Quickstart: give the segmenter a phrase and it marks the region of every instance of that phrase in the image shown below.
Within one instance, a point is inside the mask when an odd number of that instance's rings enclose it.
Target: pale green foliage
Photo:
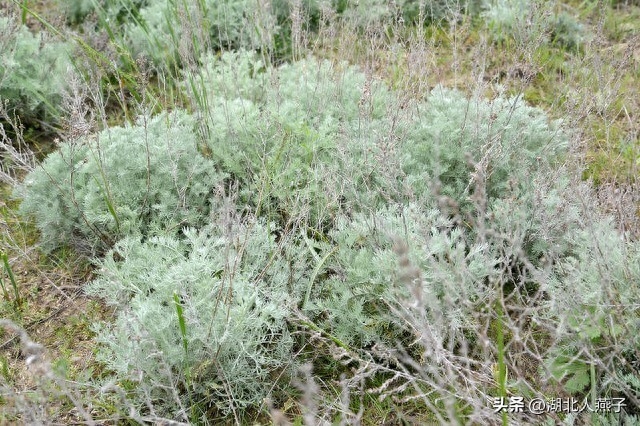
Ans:
[[[551,296],[547,304],[547,314],[565,319],[557,328],[558,346],[550,353],[549,363],[556,379],[564,379],[566,388],[572,392],[586,390],[589,385],[589,369],[595,353],[597,374],[601,376],[602,388],[608,393],[612,391],[618,392],[637,393],[639,383],[626,380],[626,376],[638,376],[638,350],[640,343],[637,333],[640,317],[638,313],[638,301],[640,297],[640,245],[636,242],[623,242],[610,221],[602,218],[592,218],[590,224],[569,234],[573,250],[569,255],[559,259],[554,266],[554,272],[544,284],[544,290]],[[615,353],[605,348],[616,347]],[[606,360],[606,364],[600,364],[599,360]]]
[[[407,140],[403,145],[403,167],[411,186],[417,194],[429,193],[428,188],[438,182],[441,193],[462,202],[473,192],[475,186],[471,180],[473,175],[487,186],[487,195],[491,198],[501,198],[526,191],[533,171],[549,167],[566,148],[566,136],[560,133],[558,123],[549,122],[542,110],[528,106],[522,100],[498,98],[491,102],[477,98],[469,99],[459,92],[439,87],[432,91],[426,102],[417,106],[418,112],[413,125],[407,132]]]
[[[57,117],[57,105],[61,100],[66,86],[65,81],[67,75],[71,72],[69,59],[70,47],[65,43],[52,41],[43,34],[34,34],[26,27],[20,24],[17,17],[0,16],[0,100],[8,103],[9,110],[15,110],[24,122],[32,122],[36,120],[45,120]]]
[[[74,0],[64,5],[71,20],[78,21],[91,12],[96,11],[102,27],[106,27],[115,37],[117,42],[127,47],[135,57],[142,55],[151,59],[160,68],[172,67],[199,56],[204,52],[231,49],[259,49],[279,57],[290,55],[292,38],[300,36],[299,32],[316,31],[325,14],[332,15],[342,22],[359,29],[396,23],[401,19],[412,21],[422,19],[426,22],[455,20],[464,12],[476,13],[479,8],[479,0],[442,0],[426,2],[422,5],[419,0],[399,0],[392,2],[385,0],[202,0],[195,1],[171,0],[146,1],[142,0]]]
[[[233,47],[243,46],[248,48],[257,47],[260,28],[255,26],[259,23],[265,23],[271,20],[272,8],[265,8],[259,0],[201,0],[197,1],[169,0],[74,0],[61,4],[72,22],[80,22],[91,13],[95,13],[98,19],[100,31],[108,30],[116,42],[125,46],[134,57],[141,55],[151,59],[161,68],[172,66],[180,61],[179,55],[185,55],[191,49],[200,53],[208,48]]]
[[[342,13],[344,20],[358,27],[372,27],[383,22],[392,22],[392,18],[397,18],[403,15],[403,11],[405,4],[411,4],[412,0],[402,0],[393,2],[378,0],[351,1],[347,0],[344,10]]]
[[[317,299],[315,309],[331,312],[325,325],[344,341],[360,345],[381,339],[390,344],[405,326],[397,315],[408,301],[423,310],[428,323],[440,337],[440,344],[462,338],[463,333],[474,333],[478,326],[475,313],[483,309],[498,297],[497,289],[522,286],[520,272],[512,270],[514,264],[527,264],[528,285],[530,290],[563,295],[568,291],[553,289],[548,284],[563,278],[548,270],[548,258],[563,259],[576,249],[575,233],[583,232],[578,213],[573,205],[558,205],[557,201],[568,188],[560,186],[556,188],[545,179],[547,175],[533,171],[530,192],[503,199],[489,200],[485,211],[471,210],[466,217],[469,222],[464,227],[435,207],[434,200],[379,210],[371,213],[339,218],[330,236],[338,250],[326,267],[334,272],[324,283],[315,287]],[[398,257],[391,245],[395,238],[407,245],[409,261],[420,273],[413,278],[417,287],[408,286],[401,274],[406,272],[398,269]],[[550,307],[547,313],[555,318],[560,314]],[[492,219],[484,223],[485,229],[479,229],[480,219]],[[554,214],[559,207],[566,212],[566,216]],[[539,197],[543,192],[549,200],[546,205]],[[575,301],[560,298],[570,304]]]
[[[526,38],[539,38],[553,43],[567,49],[577,49],[585,38],[583,26],[572,16],[566,12],[557,12],[552,10],[557,2],[543,2],[532,0],[492,0],[484,2],[484,10],[481,14],[495,41],[504,42],[514,39],[517,43],[526,42]]]
[[[544,217],[546,228],[530,208],[539,201],[532,177],[541,181],[566,148],[566,136],[540,111],[516,99],[469,99],[459,92],[436,87],[424,101],[401,110],[399,100],[385,86],[356,69],[309,59],[277,68],[267,68],[252,54],[235,52],[210,61],[201,74],[189,78],[207,95],[195,100],[207,107],[208,141],[213,160],[239,182],[245,200],[259,210],[269,201],[271,210],[283,215],[277,219],[305,218],[311,226],[332,222],[328,235],[331,245],[318,241],[319,259],[337,247],[322,271],[335,271],[322,282],[312,284],[312,312],[329,314],[323,325],[347,344],[364,345],[386,334],[389,343],[396,335],[387,308],[397,296],[392,284],[397,263],[389,241],[402,229],[416,253],[416,263],[431,274],[425,284],[426,298],[438,306],[432,307],[457,326],[449,328],[456,333],[472,328],[468,314],[474,307],[462,305],[461,300],[480,302],[487,293],[476,282],[489,279],[494,267],[515,257],[516,250],[503,261],[511,237],[516,239],[535,265],[542,252],[554,244],[563,253],[567,251],[561,234],[550,231],[555,222]],[[436,199],[445,194],[464,207],[462,214],[474,214],[473,193],[481,187],[487,192],[488,209],[498,220],[491,225],[505,237],[483,243],[476,234],[450,224],[438,232],[432,232],[435,223],[446,222],[445,212],[438,213]],[[554,203],[554,188],[548,188],[548,203]],[[455,285],[462,295],[454,297],[450,287]],[[437,302],[445,296],[449,300],[444,308]],[[399,202],[401,207],[391,208],[389,202]],[[430,251],[418,249],[429,243]]]
[[[183,240],[157,236],[142,244],[137,238],[129,237],[119,242],[100,264],[99,277],[86,288],[90,294],[106,298],[107,303],[118,308],[115,323],[99,327],[97,339],[102,344],[98,358],[121,379],[135,380],[140,373],[144,384],[135,390],[141,406],[149,397],[157,411],[175,414],[179,412],[170,390],[179,381],[195,400],[203,400],[202,406],[214,406],[223,412],[261,405],[265,399],[275,389],[272,379],[293,368],[292,350],[293,340],[287,330],[286,319],[299,299],[300,292],[290,278],[299,279],[304,270],[283,256],[274,240],[271,226],[247,220],[242,226],[234,222],[230,231],[220,221],[199,230],[185,228]],[[174,292],[178,295],[183,309],[189,353],[184,352],[178,318],[175,309]],[[114,252],[125,261],[113,261]]]
[[[411,204],[405,207],[383,209],[368,215],[360,214],[350,220],[341,217],[330,237],[339,249],[327,267],[335,273],[317,288],[317,308],[330,313],[324,325],[342,340],[359,347],[381,340],[390,345],[399,337],[404,326],[397,315],[391,313],[389,308],[397,308],[407,298],[422,307],[430,325],[455,336],[465,330],[474,330],[476,325],[470,312],[482,306],[485,300],[495,289],[477,284],[488,281],[494,274],[498,259],[496,248],[478,240],[470,242],[463,231],[436,209]],[[420,269],[421,275],[416,282],[417,289],[412,289],[402,282],[398,269],[398,257],[391,245],[394,237],[407,243],[411,263]]]
[[[320,215],[334,215],[339,209],[372,209],[391,200],[405,202],[413,197],[429,198],[436,192],[452,197],[459,203],[467,203],[475,188],[471,181],[472,173],[487,184],[490,199],[515,196],[527,191],[532,170],[547,168],[557,160],[566,147],[566,137],[559,131],[559,123],[550,123],[542,111],[528,106],[518,99],[470,100],[460,92],[438,88],[434,89],[425,101],[403,108],[399,99],[378,81],[353,68],[309,59],[277,68],[266,68],[253,54],[233,53],[212,61],[199,75],[190,77],[189,81],[196,84],[199,103],[207,108],[205,120],[209,127],[209,145],[213,158],[223,169],[248,186],[254,205],[270,196],[278,198],[287,210],[300,205],[310,208],[314,219],[321,220]]]
[[[486,2],[482,16],[485,20],[489,28],[497,40],[502,41],[509,36],[513,36],[520,27],[524,26],[527,16],[529,16],[531,9],[531,0],[492,0]]]
[[[266,31],[277,32],[278,28],[273,8],[268,7],[269,3],[264,3],[257,0],[203,0],[195,2],[162,0],[140,5],[138,9],[130,10],[123,23],[123,41],[130,49],[134,56],[143,55],[152,59],[159,67],[165,67],[169,64],[179,64],[191,55],[199,56],[205,51],[223,48],[257,48],[265,41],[261,35]]]
[[[124,27],[124,41],[130,49],[133,55],[138,55],[142,54],[157,61],[165,59],[169,61],[175,61],[175,49],[181,36],[184,36],[180,32],[171,34],[169,28],[172,19],[170,13],[169,2],[157,1],[141,9],[138,14],[139,19],[125,22]]]
[[[153,118],[143,117],[133,126],[111,128],[96,134],[65,142],[28,176],[18,194],[24,198],[20,210],[23,214],[35,217],[45,247],[51,249],[70,243],[82,249],[92,251],[106,248],[124,235],[151,235],[160,230],[175,235],[183,226],[202,224],[208,213],[208,199],[219,178],[213,169],[213,165],[197,152],[193,118],[180,111],[169,114],[162,114]]]
[[[638,248],[622,242],[607,219],[596,214],[587,222],[584,208],[594,199],[587,185],[573,182],[570,171],[560,166],[569,139],[560,124],[516,97],[487,100],[438,86],[418,100],[405,100],[374,77],[352,66],[309,58],[277,67],[265,64],[260,55],[243,51],[203,57],[201,70],[184,72],[183,89],[192,95],[193,118],[182,111],[139,120],[135,126],[116,128],[62,144],[24,183],[22,212],[34,216],[49,249],[69,242],[95,250],[117,245],[100,263],[97,279],[88,289],[116,307],[116,323],[99,329],[100,359],[124,381],[143,380],[134,390],[140,407],[147,398],[178,418],[179,404],[167,389],[180,389],[194,401],[209,401],[222,411],[257,407],[275,389],[287,381],[294,345],[289,333],[294,329],[319,330],[344,349],[375,360],[374,347],[402,345],[415,365],[428,363],[430,377],[451,378],[439,361],[456,359],[463,347],[467,358],[486,367],[496,350],[487,329],[495,326],[495,305],[508,296],[510,307],[533,309],[540,329],[554,331],[543,347],[525,348],[549,360],[553,372],[566,377],[565,389],[579,393],[588,385],[587,361],[573,355],[606,340],[627,339],[616,347],[632,354],[636,343],[631,331],[637,316],[608,318],[607,306],[632,306],[638,295]],[[511,314],[504,310],[506,336],[513,336]],[[303,354],[306,343],[301,336],[294,349]],[[533,326],[521,332],[527,337],[533,336]],[[176,311],[175,298],[183,309]]]
[[[388,182],[373,182],[371,188],[363,191],[362,183],[377,167],[374,157],[379,150],[375,139],[383,137],[392,124],[386,113],[395,103],[388,90],[378,82],[369,80],[354,68],[345,66],[335,67],[328,63],[311,59],[269,70],[253,55],[248,53],[225,53],[220,60],[211,60],[202,73],[189,79],[198,82],[196,90],[201,89],[206,101],[199,102],[207,107],[205,121],[208,126],[208,141],[213,160],[240,183],[245,200],[255,206],[275,207],[272,200],[289,214],[308,212],[312,221],[321,221],[339,209],[340,197],[345,196],[352,202],[359,197],[378,198],[375,185],[386,186]],[[361,103],[366,85],[371,97]]]
[[[581,25],[575,17],[565,12],[558,13],[560,14],[555,15],[551,23],[551,41],[568,49],[578,49],[581,45],[586,37],[586,32],[582,24]]]
[[[420,19],[427,23],[431,22],[446,23],[460,19],[462,14],[476,15],[480,8],[481,0],[431,0],[427,1],[415,0],[397,0],[392,2],[384,0],[334,0],[334,4],[339,8],[344,6],[344,19],[359,26],[364,27],[382,23],[390,23],[401,18],[408,22],[416,22]]]

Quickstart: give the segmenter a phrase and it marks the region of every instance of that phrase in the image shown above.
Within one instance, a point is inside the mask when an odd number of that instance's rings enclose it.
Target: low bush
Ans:
[[[598,213],[588,184],[575,181],[576,172],[564,163],[570,132],[518,98],[500,96],[491,101],[438,86],[419,99],[408,100],[359,68],[310,58],[276,67],[264,63],[259,54],[242,51],[202,57],[203,68],[184,74],[183,87],[191,96],[193,115],[177,111],[65,143],[24,181],[22,212],[34,216],[48,248],[70,243],[98,251],[113,247],[99,262],[97,277],[87,289],[116,307],[116,322],[97,329],[101,359],[133,393],[137,414],[151,410],[184,421],[231,413],[237,422],[247,410],[263,410],[265,397],[279,399],[279,390],[289,388],[295,366],[330,354],[353,368],[324,369],[327,383],[348,371],[343,384],[403,400],[418,399],[442,424],[466,417],[488,424],[497,415],[486,403],[487,395],[542,395],[558,385],[577,397],[601,389],[633,396],[637,370],[636,313],[622,314],[638,296],[638,246],[622,240],[606,217]],[[308,351],[309,343],[325,342],[319,350]],[[610,343],[611,354],[601,350],[601,342]],[[509,381],[506,371],[515,372],[516,381]],[[583,318],[596,318],[595,326]]]
[[[474,190],[470,176],[481,174],[490,198],[505,198],[526,190],[533,170],[549,167],[560,159],[566,145],[566,136],[559,130],[559,123],[549,122],[543,112],[516,99],[499,98],[491,102],[480,99],[469,99],[459,92],[440,88],[434,89],[423,102],[405,104],[382,84],[354,68],[311,59],[273,69],[267,67],[252,54],[223,54],[220,59],[211,60],[201,73],[188,79],[197,94],[206,93],[206,99],[193,97],[206,108],[204,120],[209,127],[208,145],[214,161],[250,191],[244,200],[255,205],[272,197],[276,198],[280,209],[290,210],[299,203],[312,212],[312,222],[319,223],[327,218],[318,215],[332,215],[340,209],[373,209],[386,203],[428,198],[438,195],[449,196],[461,205],[467,204]]]
[[[41,233],[44,247],[50,250],[66,245],[74,246],[86,254],[101,252],[126,235],[149,236],[161,231],[170,235],[179,233],[182,227],[202,224],[206,221],[210,196],[220,178],[209,161],[198,153],[194,120],[184,112],[177,111],[170,114],[162,114],[152,118],[142,117],[133,125],[110,128],[99,133],[63,142],[57,151],[49,155],[42,164],[27,176],[22,187],[15,192],[24,199],[19,210],[25,215],[33,216]]]
[[[6,102],[8,111],[15,113],[26,126],[41,128],[48,132],[52,132],[60,113],[58,105],[62,99],[66,86],[66,77],[72,70],[69,58],[72,49],[68,43],[51,41],[44,33],[34,33],[25,26],[18,23],[14,16],[0,16],[0,102]]]
[[[328,62],[307,60],[273,69],[265,67],[253,54],[225,54],[219,59],[212,59],[202,73],[187,79],[199,95],[199,101],[205,109],[200,109],[208,129],[207,143],[213,161],[239,184],[242,200],[257,210],[280,216],[280,220],[290,217],[303,217],[314,226],[322,224],[339,210],[343,202],[353,203],[357,197],[379,198],[374,188],[362,188],[367,174],[375,170],[374,155],[379,149],[376,145],[377,138],[382,138],[390,122],[386,117],[387,108],[392,108],[394,102],[388,90],[379,83],[366,81],[365,75],[350,67],[335,68]],[[359,106],[363,91],[368,84],[371,96],[366,107]],[[389,182],[378,182],[381,188]],[[366,160],[367,150],[372,157]]]
[[[296,255],[292,247],[285,249],[275,242],[271,226],[248,218],[242,222],[230,222],[225,225],[223,216],[211,225],[198,230],[185,228],[183,238],[154,237],[143,243],[137,237],[128,237],[118,243],[99,266],[99,278],[87,286],[87,291],[118,308],[115,323],[99,327],[97,339],[102,344],[98,357],[116,376],[117,380],[137,383],[134,400],[139,413],[146,413],[146,406],[153,406],[157,414],[185,420],[222,414],[242,416],[243,409],[262,407],[266,397],[276,398],[282,385],[295,369],[294,340],[286,324],[300,297],[299,284],[307,273],[300,263],[290,262],[285,253]],[[115,253],[121,261],[113,261]]]
[[[527,39],[536,38],[568,50],[575,50],[580,47],[585,37],[584,27],[577,21],[575,17],[565,11],[557,12],[553,10],[555,3],[550,2],[546,3],[529,0],[499,0],[486,3],[481,16],[484,20],[495,41],[499,43],[506,43],[512,40],[519,44],[527,43]]]

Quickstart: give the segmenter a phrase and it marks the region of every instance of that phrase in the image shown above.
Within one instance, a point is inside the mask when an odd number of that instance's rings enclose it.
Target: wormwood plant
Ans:
[[[497,415],[480,401],[499,395],[500,389],[528,397],[558,393],[558,386],[580,401],[593,395],[625,397],[631,413],[638,407],[637,383],[629,377],[638,374],[636,326],[638,244],[623,242],[607,218],[596,215],[585,224],[585,203],[594,197],[587,185],[571,182],[565,169],[552,174],[535,172],[530,193],[497,200],[475,199],[473,211],[462,220],[451,215],[449,209],[430,208],[421,203],[363,214],[339,222],[331,236],[339,248],[326,264],[332,274],[316,285],[311,311],[320,312],[318,324],[352,348],[364,350],[358,357],[343,350],[342,361],[359,362],[360,367],[350,384],[366,378],[384,377],[383,385],[370,390],[395,401],[420,400],[442,424],[469,418],[495,420]],[[513,421],[527,423],[534,419],[508,415]],[[503,378],[493,374],[501,362]]]
[[[407,182],[417,196],[433,195],[433,182],[438,182],[438,193],[452,198],[458,203],[468,203],[475,188],[472,177],[476,176],[482,180],[489,198],[496,199],[514,196],[530,191],[529,185],[531,173],[535,170],[546,168],[558,161],[566,148],[566,135],[562,134],[559,122],[550,122],[540,110],[529,106],[519,98],[498,98],[490,102],[476,97],[469,99],[459,92],[439,87],[432,91],[426,102],[416,106],[417,115],[407,133],[406,142],[402,145],[403,169],[407,176]]]
[[[435,195],[450,197],[464,209],[475,189],[469,178],[481,174],[490,198],[496,199],[527,192],[532,170],[547,167],[560,159],[566,145],[566,136],[560,132],[559,123],[549,121],[540,110],[528,106],[518,98],[498,98],[491,102],[478,98],[469,99],[459,92],[437,87],[421,103],[403,100],[380,82],[352,67],[309,59],[276,68],[267,68],[255,55],[245,52],[224,54],[220,59],[209,59],[206,67],[198,74],[189,76],[185,84],[190,89],[208,127],[208,144],[213,160],[241,184],[246,201],[261,209],[284,211],[290,217],[296,212],[307,211],[311,223],[319,224],[343,211],[371,210],[388,203],[431,198]]]
[[[570,13],[563,11],[558,12],[555,10],[565,5],[554,2],[539,2],[532,0],[497,0],[485,2],[481,16],[484,20],[494,40],[500,43],[510,43],[512,39],[519,44],[532,36],[569,50],[578,49],[585,38],[585,31],[583,27]]]
[[[339,250],[327,261],[327,268],[336,272],[315,287],[313,310],[329,313],[323,326],[349,345],[364,347],[383,342],[390,345],[403,336],[400,319],[389,314],[389,306],[409,296],[410,288],[396,286],[398,261],[393,244],[396,237],[406,242],[411,262],[423,271],[422,281],[414,284],[420,286],[420,300],[426,316],[436,329],[442,326],[441,333],[454,333],[453,340],[466,330],[473,330],[476,325],[469,313],[470,306],[480,307],[493,289],[476,285],[495,274],[496,257],[491,247],[478,241],[470,242],[462,229],[435,208],[412,203],[405,206],[383,208],[370,214],[359,214],[349,220],[342,216],[331,234],[332,240]]]
[[[586,390],[583,374],[572,381],[571,374],[588,365],[590,386],[632,395],[637,351],[632,333],[635,316],[621,315],[637,295],[637,248],[622,242],[604,216],[589,218],[592,195],[587,185],[575,182],[569,169],[561,166],[569,135],[555,122],[517,97],[488,100],[439,87],[414,100],[407,100],[368,73],[347,65],[310,58],[276,67],[264,63],[260,54],[242,51],[202,57],[203,68],[184,73],[183,87],[191,96],[194,118],[181,111],[138,120],[135,126],[115,128],[65,143],[24,181],[22,212],[34,216],[49,248],[69,243],[95,250],[111,247],[88,291],[116,306],[118,321],[98,329],[102,361],[115,373],[120,385],[133,389],[137,412],[152,407],[183,421],[213,417],[219,410],[241,420],[243,410],[262,407],[263,398],[286,386],[291,365],[311,358],[303,337],[293,342],[291,330],[305,330],[327,341],[332,354],[354,368],[344,380],[346,388],[383,382],[370,391],[399,400],[417,399],[444,423],[470,418],[486,424],[495,415],[485,402],[489,396],[513,392],[536,396],[546,391],[547,379],[558,381],[576,395]],[[203,137],[202,156],[197,152],[194,126],[197,121]],[[213,195],[220,183],[226,196],[238,195],[233,203]],[[612,357],[597,347],[601,341],[611,342]],[[337,379],[344,369],[334,368],[322,378]],[[595,330],[580,318],[597,318]],[[235,205],[243,205],[242,214],[234,214]],[[609,261],[619,272],[607,273]],[[508,381],[506,370],[519,379]]]
[[[44,248],[50,250],[69,244],[86,253],[104,250],[126,235],[148,236],[161,231],[170,235],[178,233],[183,226],[202,224],[207,218],[209,195],[221,177],[214,171],[211,163],[198,153],[193,119],[184,112],[176,111],[151,117],[140,117],[135,125],[110,128],[96,134],[62,142],[58,150],[47,157],[43,163],[27,176],[22,186],[16,189],[15,194],[24,198],[19,211],[23,214],[35,217],[37,226],[41,233]]]
[[[193,56],[198,57],[206,51],[224,48],[247,48],[270,47],[263,38],[271,39],[279,30],[279,23],[288,18],[288,2],[276,1],[273,6],[268,2],[264,3],[256,0],[204,0],[193,2],[166,0],[159,1],[109,0],[100,2],[83,0],[71,2],[67,7],[71,20],[79,20],[90,11],[95,12],[97,16],[99,29],[107,31],[111,40],[124,48],[130,56],[137,58],[141,55],[152,60],[160,72],[173,71],[185,60],[191,60]],[[283,14],[278,22],[275,15],[277,9]]]
[[[640,385],[629,377],[637,376],[639,369],[639,342],[635,331],[640,320],[637,302],[640,292],[637,284],[640,276],[639,262],[640,254],[637,242],[624,244],[616,233],[611,232],[612,225],[605,220],[573,235],[574,253],[558,261],[553,279],[548,282],[551,295],[570,291],[576,295],[569,300],[558,297],[550,302],[554,315],[566,314],[558,334],[562,337],[548,358],[549,369],[555,379],[563,381],[569,391],[623,396],[637,407]]]
[[[137,237],[128,237],[118,243],[100,265],[100,276],[86,288],[89,293],[106,299],[107,303],[116,307],[118,313],[115,323],[98,327],[98,340],[102,345],[98,357],[121,380],[136,382],[134,390],[139,411],[146,411],[143,405],[153,406],[158,414],[169,413],[173,418],[194,421],[217,413],[234,414],[239,421],[243,409],[261,406],[267,396],[276,397],[280,386],[278,378],[287,378],[296,363],[292,353],[294,341],[285,322],[300,299],[302,278],[306,275],[305,265],[291,259],[304,259],[304,251],[276,244],[272,226],[252,219],[224,223],[224,215],[199,231],[192,228],[184,229],[184,238],[154,237],[143,243]],[[113,261],[116,253],[123,261]],[[173,394],[177,388],[181,396]]]
[[[51,131],[59,114],[56,104],[60,102],[66,86],[65,77],[70,71],[70,63],[68,59],[71,49],[68,44],[51,40],[42,33],[35,34],[22,24],[16,16],[0,16],[0,102],[8,102],[7,110],[16,113],[25,124],[42,128]]]
[[[209,150],[213,161],[239,183],[242,200],[262,212],[286,221],[288,217],[302,217],[313,226],[321,225],[346,203],[352,204],[360,197],[372,203],[379,202],[389,182],[377,178],[375,154],[381,149],[376,144],[393,126],[393,116],[385,113],[397,103],[386,87],[348,66],[333,67],[330,63],[310,59],[272,69],[265,66],[254,53],[224,53],[220,59],[210,58],[206,67],[198,74],[189,76],[185,84],[191,90],[207,128]],[[370,94],[363,100],[365,89]]]
[[[233,49],[257,49],[278,62],[291,57],[295,38],[299,43],[306,33],[312,33],[320,27],[320,22],[328,16],[336,20],[359,30],[388,25],[399,20],[429,22],[455,20],[463,13],[477,14],[480,9],[480,0],[443,0],[424,2],[413,0],[400,0],[393,2],[382,0],[275,0],[271,1],[253,0],[201,0],[194,2],[167,0],[155,1],[133,0],[74,0],[63,4],[72,22],[79,22],[94,11],[97,16],[99,29],[106,30],[113,42],[123,47],[135,58],[141,55],[152,59],[159,71],[174,71],[186,63],[191,64],[205,52]]]

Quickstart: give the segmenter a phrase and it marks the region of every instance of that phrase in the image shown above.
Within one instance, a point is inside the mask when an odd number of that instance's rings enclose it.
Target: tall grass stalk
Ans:
[[[0,255],[5,270],[8,276],[14,292],[14,308],[19,309],[22,304],[22,300],[20,296],[19,288],[12,269],[9,263],[8,256],[5,252]],[[7,291],[1,277],[0,278],[0,283],[2,286],[3,292],[7,298]]]

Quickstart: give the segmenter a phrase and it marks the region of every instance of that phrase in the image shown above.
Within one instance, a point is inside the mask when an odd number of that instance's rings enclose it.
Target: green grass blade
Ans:
[[[183,347],[185,354],[185,359],[184,366],[186,386],[187,390],[189,390],[191,385],[191,377],[189,363],[188,338],[187,336],[186,321],[184,314],[184,310],[181,302],[180,297],[177,292],[173,292],[173,297],[181,335],[182,339]],[[189,397],[190,400],[190,394]]]
[[[186,323],[183,308],[178,295],[175,291],[173,297],[175,303],[177,316],[179,322],[179,326],[182,338],[183,346],[185,353],[188,357],[188,341],[186,331]]]
[[[308,286],[306,292],[303,304],[303,310],[307,307],[310,297],[313,284],[319,272],[326,262],[330,256],[334,254],[338,249],[338,247],[335,247],[327,253],[317,264],[309,280]],[[310,246],[309,248],[313,255],[317,256],[314,250]]]
[[[6,253],[2,253],[1,258],[2,256],[2,261],[5,269],[6,269],[8,275],[14,291],[15,301],[14,303],[18,306],[22,305],[22,300],[21,300],[17,283],[15,277],[8,261],[8,257]],[[4,291],[4,284],[3,286],[2,285]]]
[[[4,281],[2,278],[2,276],[0,276],[0,286],[2,289],[5,300],[9,301],[10,299],[10,297],[7,291],[5,286]]]

